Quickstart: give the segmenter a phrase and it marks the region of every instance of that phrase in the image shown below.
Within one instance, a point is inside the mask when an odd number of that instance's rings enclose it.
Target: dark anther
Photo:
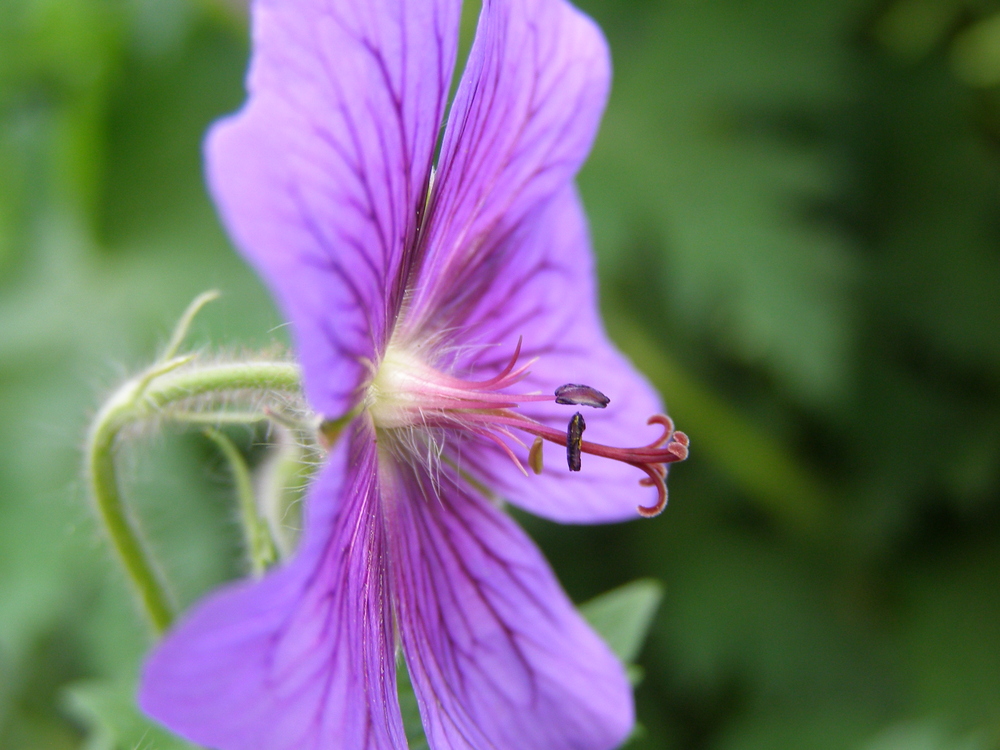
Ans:
[[[610,403],[610,399],[599,391],[589,386],[580,384],[565,384],[555,389],[556,403],[568,405],[584,405],[596,408],[604,408]]]
[[[582,439],[583,433],[586,428],[586,423],[581,413],[577,412],[573,416],[570,421],[568,426],[566,448],[567,446],[567,458],[569,470],[576,472],[581,471],[581,457]]]

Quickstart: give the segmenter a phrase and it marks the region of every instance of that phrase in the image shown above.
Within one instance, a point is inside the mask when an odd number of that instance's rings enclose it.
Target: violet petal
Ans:
[[[139,703],[148,714],[193,742],[223,750],[404,750],[406,746],[396,691],[392,619],[386,583],[386,547],[378,517],[375,446],[370,438],[353,441],[350,469],[345,465],[348,447],[340,447],[310,489],[307,535],[301,550],[288,565],[257,582],[241,582],[215,592],[184,616],[147,659],[141,680]]]
[[[231,237],[265,280],[291,326],[311,406],[327,416],[339,416],[348,409],[370,362],[384,345],[402,298],[420,213],[424,207],[430,170],[453,70],[461,0],[429,0],[417,3],[406,0],[258,0],[253,6],[254,53],[248,80],[250,98],[243,110],[213,127],[205,147],[210,188]]]
[[[470,353],[453,363],[456,370],[474,379],[485,379],[505,367],[520,335],[524,334],[523,363],[537,356],[529,375],[517,388],[526,392],[552,393],[562,383],[583,381],[607,393],[611,404],[588,420],[587,441],[625,447],[642,446],[659,436],[661,428],[646,426],[647,418],[663,411],[663,404],[649,384],[608,340],[598,313],[593,264],[585,218],[575,189],[570,185],[511,237],[501,253],[506,262],[489,289],[469,312],[462,338]],[[591,523],[636,518],[636,505],[656,502],[656,490],[638,485],[644,474],[634,467],[598,457],[586,457],[581,473],[569,473],[564,462],[547,462],[541,474],[526,476],[493,443],[468,440],[454,446],[453,459],[485,485],[494,489],[505,499],[533,513],[562,522]],[[568,416],[566,407],[550,402],[522,403],[519,411],[563,432]],[[527,450],[514,445],[513,450],[526,458]]]
[[[426,253],[405,324],[410,331],[439,331],[463,325],[464,311],[492,282],[504,261],[499,249],[527,215],[571,181],[591,147],[606,100],[610,76],[609,54],[604,38],[594,23],[565,0],[484,0],[474,45],[447,122],[426,239]]]
[[[466,492],[449,469],[433,479],[419,469],[400,467],[395,478],[398,503],[390,520],[393,551],[392,578],[397,601],[400,636],[430,746],[436,750],[480,750],[487,748],[527,750],[610,750],[622,742],[633,724],[632,693],[621,664],[575,610],[536,547],[510,518],[479,494]]]

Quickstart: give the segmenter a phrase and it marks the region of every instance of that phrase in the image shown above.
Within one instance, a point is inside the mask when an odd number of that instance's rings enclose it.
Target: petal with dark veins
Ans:
[[[575,610],[536,547],[510,518],[477,493],[466,491],[448,468],[432,479],[422,471],[400,466],[393,480],[382,479],[400,500],[390,520],[391,570],[401,641],[430,746],[435,750],[611,750],[623,741],[634,723],[632,693],[621,664]]]
[[[232,238],[267,283],[291,326],[310,404],[326,416],[338,417],[350,408],[370,363],[383,349],[402,301],[439,131],[453,73],[461,0],[364,0],[256,0],[253,10],[254,55],[248,79],[249,99],[243,110],[213,127],[205,148],[210,189]]]
[[[306,534],[302,548],[286,566],[254,582],[241,582],[218,591],[201,602],[174,627],[146,661],[140,685],[139,705],[150,715],[192,742],[222,750],[406,750],[395,681],[395,656],[385,540],[378,494],[375,444],[369,437],[340,447],[310,489]]]

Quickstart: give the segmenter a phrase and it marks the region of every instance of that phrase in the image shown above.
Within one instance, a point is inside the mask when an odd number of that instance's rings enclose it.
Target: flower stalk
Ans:
[[[238,499],[246,546],[254,576],[259,577],[278,559],[277,551],[268,526],[259,513],[250,469],[236,445],[222,431],[209,427],[204,430],[204,434],[216,444],[225,457],[231,469]]]
[[[193,316],[214,295],[206,294],[195,300],[181,319],[166,351],[167,356],[120,387],[98,412],[88,433],[85,449],[85,468],[88,487],[99,519],[154,630],[162,634],[174,618],[174,606],[163,575],[141,533],[137,519],[124,502],[116,464],[116,453],[123,431],[152,419],[213,424],[250,423],[268,418],[264,411],[219,408],[206,410],[193,409],[191,404],[205,398],[224,403],[234,394],[298,394],[300,387],[300,371],[294,363],[278,361],[255,361],[201,365],[194,354],[175,356]]]

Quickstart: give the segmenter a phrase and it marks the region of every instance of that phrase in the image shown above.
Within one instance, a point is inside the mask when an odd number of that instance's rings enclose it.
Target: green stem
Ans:
[[[182,345],[197,314],[208,304],[218,298],[221,293],[217,290],[209,290],[199,295],[192,301],[179,320],[163,353],[159,360],[164,361],[174,358]]]
[[[214,426],[229,425],[249,425],[270,420],[269,415],[261,412],[247,411],[231,411],[227,410],[207,412],[197,412],[171,409],[168,416],[171,421],[180,423],[189,424]]]
[[[269,529],[259,515],[250,470],[238,448],[224,433],[212,428],[207,428],[203,431],[220,449],[230,465],[240,507],[246,547],[250,558],[252,570],[255,576],[260,577],[277,559],[277,553]]]
[[[163,375],[148,385],[141,397],[150,416],[171,404],[209,393],[243,391],[259,391],[297,393],[300,387],[300,371],[297,365],[289,362],[260,361],[210,365],[173,372]]]
[[[253,362],[212,365],[184,368],[191,358],[186,357],[157,365],[128,382],[111,397],[94,420],[86,443],[86,468],[89,487],[100,519],[136,592],[156,631],[162,633],[173,620],[174,610],[164,580],[143,540],[136,521],[123,502],[116,471],[115,451],[121,431],[134,423],[154,417],[171,417],[169,407],[207,394],[225,392],[298,392],[300,380],[299,368],[295,364],[284,362]]]
[[[294,435],[295,428],[288,428],[276,420],[272,425],[272,447],[269,455],[258,470],[257,483],[260,511],[265,519],[280,557],[287,557],[294,548],[301,519],[299,503],[304,485],[308,479],[311,462],[303,445]]]
[[[134,409],[135,383],[131,382],[115,395],[99,413],[89,434],[86,449],[87,471],[89,486],[97,511],[110,540],[156,632],[161,634],[173,620],[174,608],[167,594],[163,579],[142,541],[135,521],[123,502],[118,484],[114,453],[119,432],[130,422]]]

